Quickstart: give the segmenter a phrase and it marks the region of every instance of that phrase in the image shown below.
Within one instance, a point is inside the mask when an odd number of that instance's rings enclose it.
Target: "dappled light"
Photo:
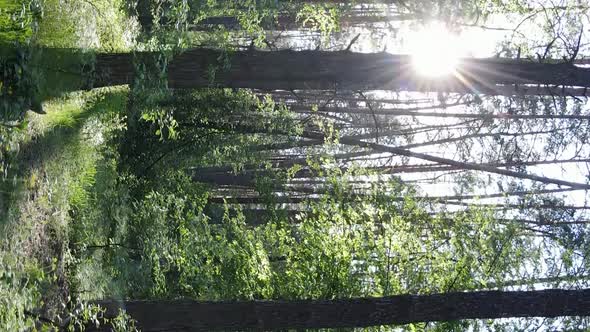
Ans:
[[[0,331],[353,331],[357,332],[462,331],[590,331],[590,66],[589,4],[575,0],[530,1],[432,0],[266,0],[220,1],[182,0],[0,0]]]

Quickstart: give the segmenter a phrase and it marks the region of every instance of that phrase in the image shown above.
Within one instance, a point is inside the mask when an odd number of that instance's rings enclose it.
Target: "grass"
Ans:
[[[134,20],[126,17],[123,10],[124,0],[43,0],[44,18],[40,23],[38,32],[34,38],[35,42],[39,44],[52,47],[73,48],[89,48],[109,52],[130,50],[134,45],[134,38],[138,29],[138,23]]]
[[[108,91],[95,91],[91,93],[79,93],[47,104],[47,115],[31,115],[29,129],[23,140],[12,180],[10,202],[3,218],[2,247],[4,253],[11,255],[22,273],[27,269],[40,272],[36,291],[43,294],[44,314],[49,317],[55,316],[58,308],[70,301],[70,283],[78,277],[71,273],[76,270],[77,259],[71,249],[70,241],[80,217],[76,212],[94,205],[89,203],[95,196],[96,178],[102,176],[101,183],[114,181],[104,178],[117,173],[98,173],[99,169],[109,168],[103,162],[109,163],[101,154],[104,143],[102,136],[109,128],[109,118],[116,119],[116,112],[124,108],[126,101],[126,90],[120,89]],[[89,229],[93,226],[85,223]]]
[[[93,224],[100,220],[100,210],[93,211],[94,202],[117,180],[113,160],[105,157],[105,148],[109,133],[119,129],[118,113],[126,108],[127,88],[113,88],[71,93],[42,102],[46,115],[27,113],[24,123],[17,128],[0,128],[0,165],[10,166],[0,178],[0,331],[19,331],[39,327],[39,316],[54,320],[68,307],[74,306],[73,299],[100,295],[100,289],[84,282],[98,283],[103,278],[103,285],[109,282],[103,271],[92,259],[79,259],[76,240],[101,241],[100,227]],[[43,8],[42,20],[34,21],[34,15],[25,13],[22,22],[26,28],[18,31],[9,31],[14,24],[0,16],[0,31],[5,40],[28,40],[34,44],[42,46],[72,48],[89,48],[105,51],[123,51],[133,48],[134,24],[121,10],[122,0],[0,0],[0,7],[7,8],[23,5]],[[80,289],[99,290],[92,294],[78,295]],[[91,233],[98,239],[84,237]]]

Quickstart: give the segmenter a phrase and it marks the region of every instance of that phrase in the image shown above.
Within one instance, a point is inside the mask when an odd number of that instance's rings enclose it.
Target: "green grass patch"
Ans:
[[[106,148],[111,133],[122,129],[118,113],[126,107],[128,92],[126,88],[97,89],[89,92],[69,92],[79,79],[61,71],[52,76],[44,66],[68,66],[64,59],[52,58],[50,54],[42,54],[39,58],[48,60],[34,62],[24,59],[17,69],[43,72],[43,76],[27,76],[34,89],[27,90],[22,95],[42,104],[45,115],[28,112],[24,118],[7,116],[22,109],[6,106],[7,113],[0,113],[0,331],[33,330],[38,327],[39,317],[54,319],[68,306],[75,306],[80,290],[75,281],[79,271],[93,275],[102,273],[99,267],[84,264],[82,269],[77,269],[78,259],[71,247],[72,238],[81,224],[90,229],[81,213],[86,212],[96,220],[100,218],[99,208],[94,209],[102,191],[112,187],[117,175],[112,158],[104,157],[109,154]],[[0,0],[0,41],[12,46],[17,44],[34,46],[106,51],[121,51],[133,49],[136,34],[135,23],[121,10],[122,0]],[[6,77],[18,86],[19,77]],[[0,93],[7,93],[8,82],[0,84],[4,89]],[[11,50],[6,50],[0,57],[12,56]],[[35,63],[43,68],[23,67]],[[87,308],[86,313],[95,309]]]
[[[131,49],[138,32],[138,24],[132,19],[128,18],[123,10],[123,0],[42,0],[44,17],[39,26],[39,31],[35,39],[38,44],[48,46],[66,48],[70,47],[77,48],[89,48],[107,51],[122,51]]]
[[[107,132],[114,130],[111,124],[119,124],[117,113],[125,107],[127,92],[125,88],[96,90],[88,93],[77,93],[46,104],[47,115],[30,115],[30,124],[24,134],[16,160],[18,167],[14,167],[9,186],[5,183],[4,188],[11,188],[10,203],[4,213],[0,245],[0,256],[10,257],[9,264],[4,264],[0,272],[20,273],[21,278],[33,280],[22,289],[25,298],[17,303],[6,304],[7,312],[0,311],[0,316],[10,317],[4,322],[0,317],[0,329],[13,325],[15,320],[25,324],[31,317],[24,315],[24,310],[41,310],[44,316],[54,316],[70,299],[72,268],[78,262],[70,249],[70,239],[72,228],[80,221],[79,211],[95,205],[93,190],[99,177],[101,182],[106,181],[102,163],[107,162],[103,157]],[[0,292],[4,291],[7,297],[18,288],[0,278]],[[31,271],[36,273],[30,277]]]

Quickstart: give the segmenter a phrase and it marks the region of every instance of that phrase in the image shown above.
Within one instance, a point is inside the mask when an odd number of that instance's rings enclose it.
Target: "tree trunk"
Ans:
[[[383,166],[376,169],[385,173],[391,174],[404,173],[413,173],[436,172],[444,172],[463,169],[461,167],[441,164],[437,163],[438,164],[415,164],[395,166]],[[583,159],[564,159],[548,160],[526,161],[516,161],[503,163],[499,162],[491,162],[478,164],[484,166],[503,167],[531,166],[552,164],[573,163],[590,163],[590,159],[585,158]]]
[[[354,107],[320,107],[317,112],[325,112],[341,114],[356,114],[401,116],[430,117],[461,118],[476,119],[529,120],[548,119],[590,120],[590,115],[568,114],[521,114],[499,113],[479,113],[453,112],[446,112],[444,106],[437,105],[433,107],[415,108],[410,109],[396,108],[385,108],[372,110],[368,108]],[[299,113],[312,114],[316,113],[311,106],[303,105],[293,105],[289,108],[294,112]],[[420,111],[422,109],[430,109],[428,108],[440,109],[441,111],[431,112]]]
[[[344,51],[331,52],[321,51],[245,51],[227,52],[209,49],[192,49],[174,57],[169,64],[167,83],[170,88],[201,88],[210,86],[275,90],[381,90],[436,91],[506,95],[546,94],[550,95],[563,94],[562,86],[576,86],[572,94],[585,95],[590,83],[590,68],[578,67],[568,63],[535,63],[522,60],[492,59],[464,59],[457,68],[458,74],[434,79],[419,76],[412,68],[412,62],[409,56],[384,53],[363,54]],[[132,84],[135,78],[135,68],[144,67],[155,69],[160,54],[147,52],[127,53],[99,53],[94,56],[94,68],[88,54],[77,50],[44,48],[39,50],[44,59],[58,59],[68,65],[54,68],[48,64],[42,68],[49,73],[53,71],[72,76],[79,89],[126,84]]]
[[[527,94],[527,89],[537,85],[590,87],[590,69],[578,67],[568,63],[556,64],[535,63],[522,60],[490,59],[463,59],[457,69],[458,74],[432,79],[419,76],[412,68],[412,62],[409,56],[384,53],[363,54],[344,51],[331,52],[321,51],[246,51],[226,52],[209,49],[191,49],[175,57],[168,66],[168,84],[170,88],[196,88],[212,86],[277,90],[304,90],[308,89],[325,90],[389,90],[420,91],[441,91],[466,93],[503,94],[506,86],[519,85],[519,94]],[[97,54],[95,72],[100,74],[96,86],[131,83],[133,76],[133,54]],[[137,53],[142,58],[149,58],[149,53]],[[558,88],[548,88],[547,94],[553,94],[552,89]],[[579,94],[585,94],[585,89],[580,89]]]
[[[527,179],[548,184],[555,184],[567,186],[578,189],[590,189],[590,184],[572,182],[524,173],[508,170],[486,165],[457,161],[450,159],[412,151],[395,147],[346,138],[340,138],[339,143],[347,145],[356,146],[366,148],[370,148],[378,152],[390,153],[402,156],[410,157],[451,166],[456,166],[460,169],[480,171],[508,176],[523,179]],[[312,139],[320,139],[324,137],[323,134],[312,132],[305,132],[303,136]]]
[[[404,295],[387,297],[329,300],[208,302],[202,302],[186,300],[166,301],[104,301],[98,303],[108,309],[106,315],[112,317],[118,313],[119,308],[123,308],[136,320],[142,331],[165,331],[262,330],[285,329],[363,327],[437,321],[450,321],[464,319],[483,319],[524,317],[590,316],[590,289],[572,290],[549,289],[537,291],[519,291],[513,292],[491,291],[438,294],[430,295]]]
[[[417,18],[415,15],[405,14],[386,15],[382,14],[377,15],[352,13],[344,13],[339,18],[338,22],[342,28],[352,27],[395,21],[405,21],[414,20]],[[303,29],[308,29],[314,27],[309,23],[305,24],[301,20],[297,20],[297,15],[283,14],[277,16],[274,21],[259,23],[264,30],[275,31],[295,31]],[[237,17],[233,16],[219,16],[215,17],[208,17],[191,26],[191,30],[196,31],[210,31],[220,26],[228,30],[239,30],[243,29]]]

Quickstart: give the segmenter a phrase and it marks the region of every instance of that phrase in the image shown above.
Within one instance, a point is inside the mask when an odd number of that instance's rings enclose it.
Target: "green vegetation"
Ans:
[[[0,325],[2,330],[25,330],[41,324],[48,327],[59,323],[57,319],[83,322],[94,309],[90,307],[79,307],[77,289],[73,289],[78,258],[73,254],[71,241],[77,221],[75,211],[90,204],[92,189],[100,175],[99,171],[110,161],[103,158],[107,136],[118,128],[117,119],[127,100],[127,89],[113,88],[56,95],[53,91],[62,91],[71,79],[67,74],[47,77],[31,63],[31,52],[23,45],[62,47],[93,47],[106,50],[121,50],[130,48],[132,36],[125,36],[132,31],[123,31],[125,16],[118,10],[100,10],[98,6],[117,9],[120,4],[108,2],[101,3],[69,1],[2,1],[2,18],[9,21],[2,24],[3,62],[5,69],[14,63],[8,44],[19,42],[21,51],[13,70],[3,71],[2,89],[3,103],[0,131],[0,164],[3,170],[1,187],[0,212],[2,265],[0,282],[1,296]],[[24,99],[32,98],[42,109],[43,115],[30,114],[20,122],[32,101]],[[39,91],[38,82],[45,81],[46,91]],[[90,19],[96,23],[94,27],[87,24]],[[13,15],[17,8],[19,15]],[[46,99],[49,94],[55,98]]]
[[[434,17],[457,29],[473,26],[472,18],[497,13],[531,14],[532,9],[516,1],[486,5],[479,1],[399,3],[392,1],[358,1],[354,3],[318,1],[0,0],[0,331],[73,331],[105,328],[120,331],[150,330],[123,310],[114,315],[98,304],[102,300],[132,300],[173,301],[183,299],[210,301],[337,299],[494,290],[521,290],[555,287],[579,289],[588,287],[587,207],[563,194],[569,183],[588,190],[587,180],[576,175],[544,177],[535,166],[588,160],[588,115],[574,87],[552,88],[527,96],[527,81],[515,74],[512,81],[495,86],[496,96],[473,95],[471,91],[439,91],[436,96],[417,92],[388,94],[343,90],[344,82],[333,83],[333,91],[235,88],[261,83],[252,51],[306,48],[347,55],[363,32],[394,36],[392,22],[413,26]],[[489,320],[476,319],[328,330],[390,331],[534,330],[540,327],[588,328],[587,318],[566,318]],[[206,80],[210,86],[198,89],[171,89],[171,68],[184,75],[175,60],[187,48],[214,48],[222,51],[214,63],[190,58],[186,63],[201,63],[208,67],[186,74],[185,80]],[[334,66],[320,62],[292,70],[294,74],[286,78],[271,70],[265,76],[276,80],[330,83]],[[579,52],[564,41],[570,67]],[[559,54],[557,38],[540,47]],[[561,8],[569,15],[578,7],[568,3]],[[236,80],[224,85],[216,79],[225,75]],[[248,65],[236,69],[230,66],[236,58]],[[419,153],[390,153],[390,147]],[[540,48],[532,44],[523,52],[532,54]],[[354,64],[342,60],[343,73]],[[287,67],[291,52],[282,52]]]

